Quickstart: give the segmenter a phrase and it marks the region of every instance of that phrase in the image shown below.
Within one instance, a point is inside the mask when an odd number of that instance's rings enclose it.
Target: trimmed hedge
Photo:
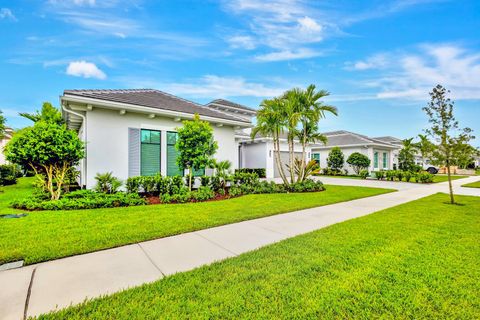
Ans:
[[[264,168],[243,168],[241,169],[237,169],[236,168],[235,173],[255,173],[260,178],[266,178],[266,169]]]
[[[64,195],[61,199],[52,201],[43,195],[36,195],[20,200],[16,200],[11,204],[14,208],[26,210],[67,210],[88,209],[101,208],[120,207],[145,205],[146,201],[137,194],[129,194],[121,192],[110,194],[100,193],[89,190],[79,190]]]

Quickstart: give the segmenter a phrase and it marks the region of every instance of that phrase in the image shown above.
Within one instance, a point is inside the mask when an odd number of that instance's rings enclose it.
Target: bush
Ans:
[[[17,183],[17,178],[21,177],[22,173],[20,169],[17,165],[13,165],[9,164],[10,165],[0,165],[0,185],[4,186],[7,185],[12,185]]]
[[[362,179],[366,179],[369,175],[369,174],[368,170],[364,169],[365,170],[361,170],[359,173],[359,175]]]
[[[237,173],[255,173],[260,178],[266,178],[266,169],[264,168],[244,168],[240,169],[236,169],[235,171],[235,175]]]
[[[395,181],[394,180],[397,175],[397,171],[393,170],[389,170],[385,172],[386,179],[391,181]]]
[[[154,176],[145,176],[131,177],[127,179],[126,184],[126,188],[128,193],[142,193],[150,195],[155,196],[166,194],[172,195],[177,193],[185,186],[184,183],[183,177],[179,176],[175,176],[171,177],[167,176],[165,177],[158,174]]]
[[[357,175],[359,175],[361,171],[369,167],[370,165],[370,160],[367,156],[363,154],[358,152],[353,152],[348,158],[346,162],[352,167]]]
[[[232,180],[234,185],[235,184],[251,185],[255,185],[259,183],[259,176],[255,173],[246,173],[238,172],[236,173],[235,173]]]
[[[201,178],[200,176],[201,182],[201,186],[207,187],[205,186],[210,186],[211,182],[211,177],[209,176],[202,176]]]
[[[408,171],[404,172],[404,177],[406,182],[410,182],[412,178],[412,173]]]
[[[404,176],[404,171],[400,170],[396,171],[396,176],[399,181],[402,181]]]
[[[338,172],[343,168],[344,162],[344,157],[343,153],[339,147],[333,147],[329,153],[328,155],[327,162],[328,167],[332,170]]]
[[[418,182],[423,183],[432,183],[433,181],[434,175],[427,172],[420,172],[415,175],[415,180],[418,184]]]
[[[321,181],[315,181],[310,179],[306,179],[305,181],[299,182],[294,183],[289,186],[289,191],[294,192],[310,192],[323,191],[326,189]]]
[[[52,200],[46,199],[44,194],[38,195],[38,194],[24,199],[15,201],[11,204],[14,208],[26,210],[65,210],[88,209],[100,208],[123,207],[130,206],[145,205],[146,201],[136,194],[130,194],[119,192],[112,194],[100,193],[89,190],[81,190],[65,194],[60,200]]]
[[[192,197],[197,201],[204,201],[209,200],[215,197],[215,193],[214,192],[210,187],[206,186],[200,186],[196,191],[192,192]]]
[[[103,174],[97,173],[95,177],[95,179],[97,182],[95,189],[96,191],[101,193],[112,194],[118,192],[118,189],[121,187],[122,183],[118,178],[114,177],[112,172],[108,172]]]
[[[385,175],[385,172],[383,171],[374,171],[373,173],[375,178],[378,180],[380,180],[384,179]]]

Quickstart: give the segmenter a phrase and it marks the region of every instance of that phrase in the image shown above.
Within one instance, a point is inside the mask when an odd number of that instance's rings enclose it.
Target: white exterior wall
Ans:
[[[0,141],[0,165],[8,164],[8,162],[5,158],[4,152],[4,148],[10,139],[8,136]]]
[[[370,163],[369,172],[374,171],[383,170],[383,152],[387,152],[387,170],[393,169],[393,165],[395,158],[392,150],[381,149],[377,148],[369,147],[340,147],[344,155],[344,159],[345,163],[343,169],[347,169],[349,174],[355,174],[355,173],[352,167],[346,163],[349,156],[353,153],[358,152],[365,155],[370,159]],[[320,168],[328,168],[327,161],[328,155],[332,148],[324,149],[326,148],[317,149],[313,148],[312,153],[320,153]],[[374,168],[374,152],[378,152],[379,154],[378,160],[379,168]]]
[[[150,129],[162,131],[161,144],[162,149],[161,156],[161,171],[162,175],[166,175],[166,131],[176,131],[175,128],[183,126],[181,122],[175,122],[172,118],[156,117],[152,119],[143,114],[127,113],[121,116],[118,111],[95,108],[91,111],[88,111],[86,117],[87,143],[86,184],[87,188],[92,188],[95,184],[94,176],[98,173],[113,172],[113,175],[124,181],[128,178],[128,128]],[[215,140],[218,144],[218,149],[214,157],[218,160],[227,160],[231,161],[233,169],[238,168],[238,151],[234,135],[234,128],[230,126],[217,127],[212,125]]]
[[[267,143],[263,142],[258,143],[244,144],[242,146],[242,168],[266,168],[267,162],[268,153],[267,148]]]

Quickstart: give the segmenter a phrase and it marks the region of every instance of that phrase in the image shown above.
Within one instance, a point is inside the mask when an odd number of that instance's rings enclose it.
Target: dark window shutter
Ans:
[[[128,148],[129,152],[128,157],[128,176],[131,177],[140,175],[140,129],[136,128],[128,128]]]

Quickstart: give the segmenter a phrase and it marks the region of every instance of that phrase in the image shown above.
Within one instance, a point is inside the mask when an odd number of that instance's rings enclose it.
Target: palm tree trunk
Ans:
[[[281,161],[280,154],[280,149],[278,140],[277,138],[274,142],[274,157],[276,165],[284,184],[287,185],[288,185],[288,181],[285,174],[283,164]]]
[[[306,156],[306,127],[304,123],[304,132],[302,142],[302,154],[301,165],[299,175],[297,179],[297,182],[299,182],[303,181],[307,162],[305,158]]]
[[[288,140],[289,151],[290,157],[290,165],[289,169],[290,173],[290,180],[293,185],[294,181],[294,144],[293,137],[289,137]]]

